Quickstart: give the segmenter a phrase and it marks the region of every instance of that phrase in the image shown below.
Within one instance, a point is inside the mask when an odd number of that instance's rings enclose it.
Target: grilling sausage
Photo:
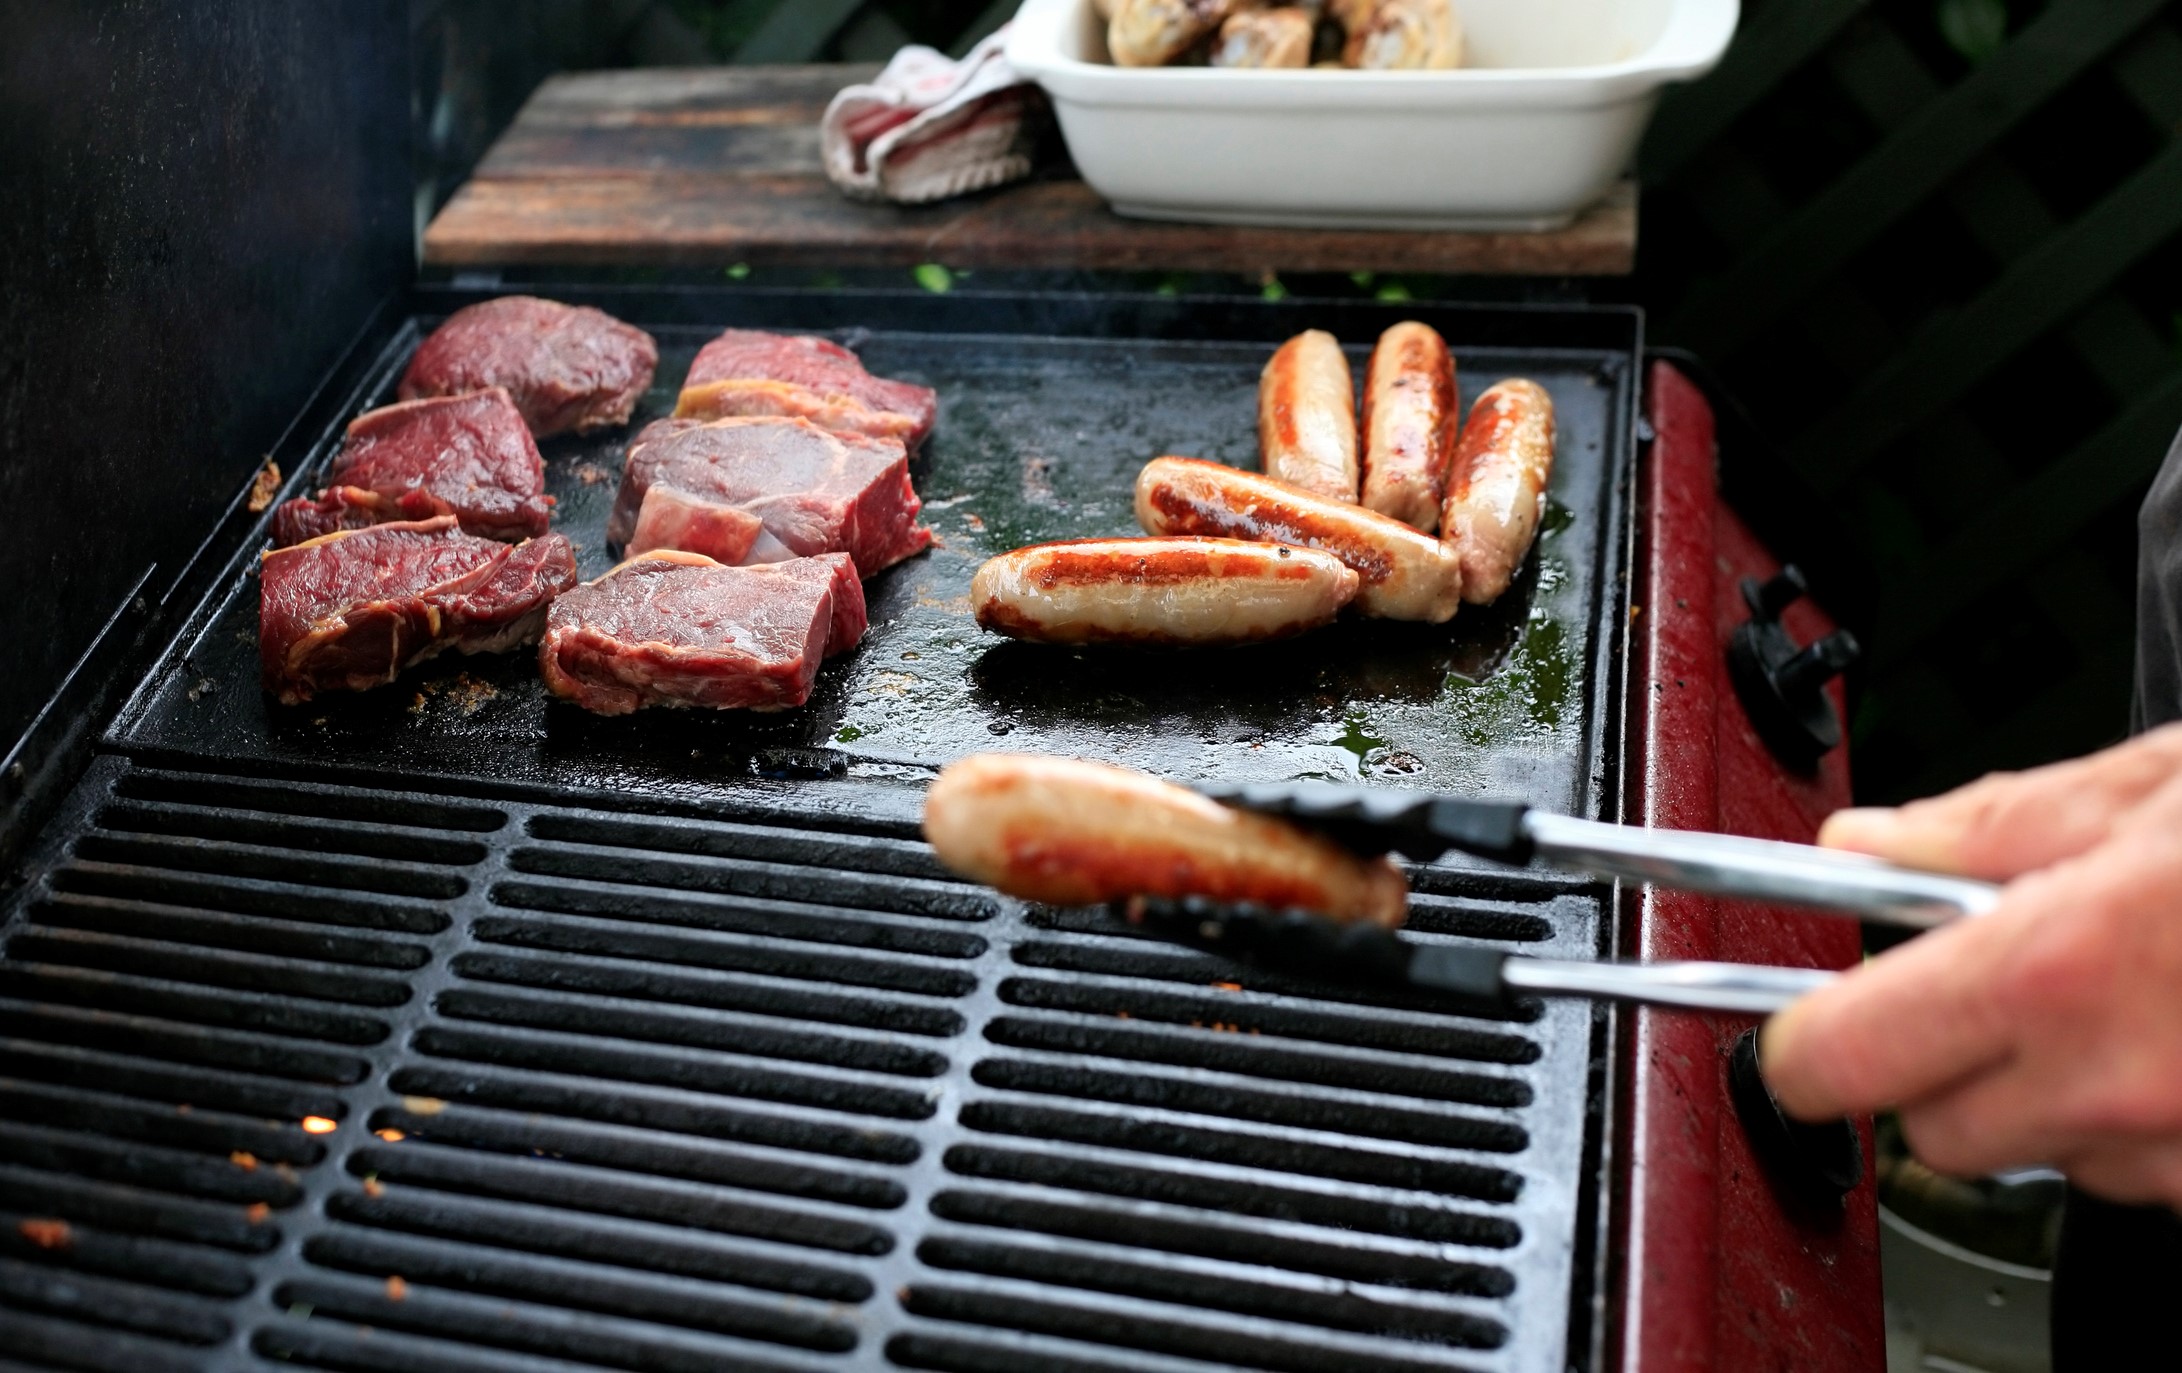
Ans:
[[[1016,638],[1044,643],[1173,646],[1239,644],[1290,636],[1329,623],[1357,594],[1360,578],[1332,554],[1228,538],[1079,539],[1021,548],[986,561],[972,579],[971,600],[979,625]]]
[[[1386,858],[1366,859],[1286,822],[1225,806],[1186,789],[1122,767],[1077,760],[1016,754],[980,754],[945,767],[927,792],[923,831],[943,864],[963,875],[1025,900],[1067,905],[1099,903],[1136,897],[1188,897],[1310,910],[1339,919],[1395,927],[1403,920],[1407,893],[1402,875]]]
[[[1462,597],[1462,566],[1457,551],[1395,519],[1265,476],[1195,459],[1163,456],[1146,465],[1136,482],[1135,505],[1139,522],[1149,533],[1217,535],[1287,544],[1332,554],[1360,576],[1357,609],[1373,617],[1443,623],[1457,613]]]
[[[1431,534],[1437,529],[1448,469],[1454,449],[1459,418],[1455,362],[1443,338],[1428,325],[1412,321],[1393,325],[1379,339],[1367,369],[1362,410],[1363,439],[1361,505]]]
[[[1460,552],[1464,599],[1474,604],[1489,604],[1506,590],[1529,549],[1542,519],[1554,455],[1555,429],[1552,400],[1543,387],[1526,379],[1510,379],[1488,389],[1475,401],[1462,432],[1450,473],[1441,519],[1441,538]]]
[[[1334,336],[1314,329],[1291,338],[1276,351],[1261,375],[1259,421],[1262,467],[1267,474],[1339,501],[1356,501],[1359,475],[1352,377],[1347,360]]]

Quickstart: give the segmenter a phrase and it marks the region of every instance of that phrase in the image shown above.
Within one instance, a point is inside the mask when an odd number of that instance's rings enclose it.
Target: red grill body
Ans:
[[[1869,1121],[1859,1122],[1867,1153],[1863,1180],[1836,1213],[1813,1212],[1785,1197],[1760,1167],[1728,1096],[1727,1051],[1750,1021],[1644,1010],[1632,1015],[1621,1041],[1612,1298],[1620,1317],[1614,1357],[1625,1370],[1878,1370],[1886,1366]],[[1744,576],[1769,577],[1779,565],[1718,493],[1714,414],[1703,393],[1674,366],[1656,361],[1648,369],[1645,409],[1656,437],[1640,473],[1640,539],[1631,649],[1631,822],[1808,842],[1825,816],[1851,800],[1846,747],[1830,752],[1808,776],[1785,769],[1760,740],[1726,676],[1726,644],[1747,613],[1736,588]],[[1685,894],[1643,891],[1632,894],[1626,955],[1848,968],[1861,956],[1855,922]],[[1809,642],[1834,628],[1819,608],[1803,600],[1784,619],[1799,642]]]

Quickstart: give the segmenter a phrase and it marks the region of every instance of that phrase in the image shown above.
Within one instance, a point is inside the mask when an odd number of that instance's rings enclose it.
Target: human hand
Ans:
[[[1997,908],[1900,945],[1773,1018],[1762,1036],[1766,1077],[1785,1108],[1813,1119],[1897,1107],[1911,1150],[1940,1171],[1974,1175],[2037,1162],[2058,1167],[2086,1189],[2123,1201],[2162,1201],[2182,1208],[2182,724],[2080,760],[2021,774],[1990,777],[1945,796],[1892,811],[1845,811],[1829,820],[1820,841],[1918,866],[2008,882]]]

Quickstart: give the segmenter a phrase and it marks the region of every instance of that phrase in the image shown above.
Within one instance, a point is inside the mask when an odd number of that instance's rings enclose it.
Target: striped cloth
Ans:
[[[1008,27],[1002,26],[958,62],[933,49],[916,45],[902,47],[872,83],[848,87],[835,95],[820,124],[823,161],[828,178],[851,199],[911,204],[925,203],[995,186],[1030,175],[1050,115],[1041,92],[1014,73],[1002,54]]]

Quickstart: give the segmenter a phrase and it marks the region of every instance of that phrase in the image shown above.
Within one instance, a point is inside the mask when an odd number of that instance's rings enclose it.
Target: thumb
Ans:
[[[1773,1016],[1760,1033],[1762,1072],[1783,1107],[1804,1120],[1863,1113],[1912,1101],[2009,1056],[2011,1027],[1991,995],[1994,973],[2014,940],[2013,923],[1997,913],[1930,932],[1873,959]]]
[[[1829,817],[1818,836],[1820,844],[1871,854],[1907,866],[2003,881],[2078,855],[2104,841],[2120,819],[2168,780],[2182,773],[2182,728],[2169,727],[2085,758],[2015,774],[1993,774],[1947,794],[1894,809],[1849,809]]]

